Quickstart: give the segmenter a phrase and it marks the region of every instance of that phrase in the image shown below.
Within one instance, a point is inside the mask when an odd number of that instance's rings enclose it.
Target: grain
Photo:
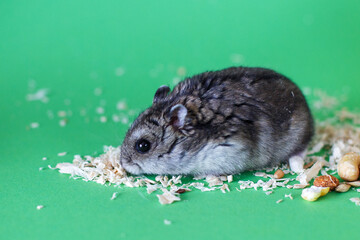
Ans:
[[[285,174],[284,173],[281,169],[278,169],[274,174],[274,178],[276,179],[280,179],[284,177]]]
[[[351,186],[348,184],[341,183],[343,184],[339,184],[335,189],[336,192],[347,192],[350,188]]]

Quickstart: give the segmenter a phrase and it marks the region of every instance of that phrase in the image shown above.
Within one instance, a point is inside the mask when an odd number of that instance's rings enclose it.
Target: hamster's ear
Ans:
[[[153,99],[153,103],[157,103],[158,102],[162,99],[166,97],[170,90],[170,88],[168,86],[164,85],[160,87],[159,87],[156,92]]]
[[[168,113],[166,118],[169,125],[172,126],[175,131],[177,131],[186,136],[190,136],[194,134],[195,132],[194,128],[193,127],[193,123],[191,115],[188,110],[185,106],[181,104],[176,104],[178,105],[173,106]]]
[[[181,104],[177,104],[170,109],[170,114],[169,112],[170,118],[170,125],[171,125],[176,129],[180,129],[184,127],[185,123],[185,119],[187,115],[188,111],[186,107],[185,106]]]

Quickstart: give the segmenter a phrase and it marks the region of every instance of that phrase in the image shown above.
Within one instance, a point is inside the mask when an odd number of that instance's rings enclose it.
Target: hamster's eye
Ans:
[[[142,139],[138,140],[135,144],[135,148],[138,152],[143,154],[149,151],[151,146],[150,142],[149,141],[144,139]]]

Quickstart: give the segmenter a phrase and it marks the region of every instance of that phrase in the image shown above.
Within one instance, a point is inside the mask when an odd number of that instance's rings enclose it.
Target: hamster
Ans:
[[[210,71],[187,78],[174,87],[172,91],[166,86],[161,86],[156,92],[151,106],[139,115],[128,131],[121,147],[121,157],[120,161],[125,170],[135,175],[146,174],[195,175],[195,176],[236,174],[244,171],[276,166],[281,163],[286,163],[291,157],[303,155],[314,133],[314,125],[312,116],[306,101],[301,91],[294,83],[284,76],[270,69],[243,67],[232,67],[218,71]]]

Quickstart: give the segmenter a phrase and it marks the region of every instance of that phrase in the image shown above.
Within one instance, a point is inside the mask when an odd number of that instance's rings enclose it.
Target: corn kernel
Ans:
[[[319,187],[313,186],[309,188],[303,190],[301,196],[302,198],[308,201],[315,201],[320,197],[325,195],[329,192],[330,188],[328,187]]]

